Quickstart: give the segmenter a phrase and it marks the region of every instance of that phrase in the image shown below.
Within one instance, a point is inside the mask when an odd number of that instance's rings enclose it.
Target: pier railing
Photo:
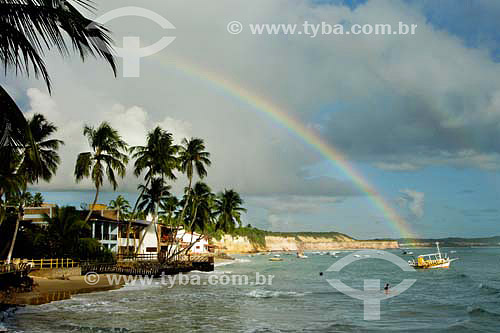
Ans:
[[[16,272],[17,270],[16,266],[13,264],[1,264],[0,267],[0,274],[6,274]]]
[[[14,265],[14,266],[22,264],[31,267],[31,269],[41,269],[64,268],[70,268],[79,266],[79,262],[73,260],[69,258],[46,258],[44,259],[13,259],[10,265]],[[5,265],[5,263],[1,261],[0,265],[1,264]]]
[[[214,254],[212,253],[208,253],[206,254],[198,254],[178,255],[168,261],[172,262],[213,262]],[[121,254],[117,254],[116,258],[118,262],[127,261],[157,261],[158,257],[156,253],[148,253],[144,254],[131,255]]]
[[[157,260],[157,254],[155,253],[147,253],[143,254],[117,254],[116,257],[117,261],[152,261]]]
[[[88,272],[101,273],[111,273],[131,275],[146,275],[159,276],[162,274],[175,274],[181,272],[187,272],[193,270],[213,271],[214,267],[214,258],[213,254],[203,254],[179,256],[174,260],[164,261],[158,261],[155,254],[145,254],[141,255],[117,255],[117,263],[81,262],[82,274],[87,274]]]

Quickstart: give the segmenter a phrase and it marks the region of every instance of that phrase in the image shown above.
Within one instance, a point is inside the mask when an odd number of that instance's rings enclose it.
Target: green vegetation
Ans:
[[[304,237],[321,238],[327,238],[340,241],[346,238],[354,240],[353,238],[344,234],[337,232],[276,232],[258,229],[251,226],[250,224],[245,227],[241,227],[230,230],[227,233],[232,236],[247,237],[251,244],[255,246],[262,247],[266,246],[266,236],[285,237],[290,237],[294,238],[298,241],[300,236]],[[209,235],[216,239],[219,241],[224,234],[223,232],[216,232]]]
[[[265,237],[268,235],[272,234],[272,232],[261,230],[256,228],[246,227],[240,227],[242,228],[237,228],[230,232],[230,235],[234,236],[238,236],[247,237],[251,244],[262,247],[266,246],[266,242]]]
[[[0,0],[0,6],[5,9],[0,12],[2,31],[0,41],[0,60],[6,73],[24,74],[29,76],[31,72],[37,77],[43,78],[50,93],[51,81],[44,59],[47,50],[55,49],[63,56],[69,56],[73,50],[83,60],[90,56],[104,58],[111,66],[115,73],[116,69],[111,47],[112,43],[107,31],[102,25],[87,18],[81,12],[82,8],[92,11],[93,7],[91,1],[85,0],[78,1],[78,7],[66,0],[55,0],[51,1],[37,0],[24,1],[12,0]],[[4,226],[11,231],[12,239],[3,244],[10,244],[7,256],[7,263],[11,259],[18,234],[20,222],[23,216],[23,208],[27,202],[27,186],[42,180],[49,181],[55,173],[59,163],[58,149],[62,141],[51,138],[57,127],[46,120],[43,115],[37,114],[27,121],[22,112],[4,88],[0,84],[0,128],[2,134],[0,140],[0,226],[4,227],[2,222],[14,220],[13,225]],[[8,212],[6,201],[17,200],[15,212]]]
[[[11,147],[2,147],[2,151],[12,158],[12,174],[10,177],[15,178],[17,185],[13,187],[5,193],[8,202],[12,198],[17,198],[18,203],[17,208],[18,213],[10,247],[7,256],[7,262],[10,262],[16,241],[20,223],[23,217],[23,209],[27,195],[27,189],[28,185],[38,183],[40,180],[49,181],[55,173],[60,162],[60,159],[57,151],[64,142],[51,138],[58,128],[44,118],[42,114],[34,114],[32,118],[27,121],[24,134],[16,145]]]
[[[45,220],[49,223],[45,226],[28,223],[22,223],[22,229],[19,233],[17,244],[23,244],[15,247],[15,257],[22,258],[71,258],[79,260],[95,260],[101,262],[108,262],[113,260],[113,256],[110,251],[102,247],[97,240],[90,238],[90,227],[85,222],[81,211],[79,212],[73,207],[56,207],[52,218],[46,215]],[[6,226],[11,226],[10,231],[10,236],[12,233],[12,226],[15,224],[16,214],[11,214],[8,219]],[[5,239],[6,233],[0,233],[0,242],[3,244],[10,244],[9,239]]]
[[[84,136],[88,139],[92,151],[80,153],[77,158],[74,173],[77,183],[86,178],[91,178],[96,190],[95,198],[86,218],[84,222],[88,222],[98,198],[99,191],[104,182],[105,175],[108,181],[112,186],[115,191],[118,186],[116,175],[122,178],[125,176],[128,157],[125,153],[128,146],[121,138],[117,131],[110,126],[107,122],[103,122],[97,129],[91,126],[85,125],[83,131]]]

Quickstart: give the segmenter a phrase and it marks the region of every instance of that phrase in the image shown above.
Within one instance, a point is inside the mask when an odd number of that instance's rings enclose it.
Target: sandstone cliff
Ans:
[[[300,236],[292,237],[270,236],[265,236],[265,246],[250,242],[248,238],[244,236],[237,236],[225,235],[219,240],[213,240],[215,245],[219,247],[223,252],[232,253],[249,253],[263,251],[297,251],[297,243],[301,242],[305,251],[322,251],[344,249],[384,249],[399,248],[397,241],[360,241],[354,240],[348,237],[337,237],[333,238],[319,237],[310,237]]]

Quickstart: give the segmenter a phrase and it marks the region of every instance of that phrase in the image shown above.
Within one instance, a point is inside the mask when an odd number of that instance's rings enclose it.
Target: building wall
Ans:
[[[118,223],[99,221],[92,221],[92,238],[96,239],[107,248],[113,252],[117,253],[118,249]]]
[[[151,254],[157,252],[157,238],[155,230],[155,226],[152,222],[145,230],[146,234],[143,241],[138,253],[143,254]],[[200,235],[195,233],[193,236],[183,230],[179,230],[177,235],[177,239],[182,243],[190,243],[196,241]],[[204,238],[193,245],[190,251],[193,253],[208,253],[208,240]]]
[[[139,253],[143,254],[152,253],[156,253],[157,251],[157,236],[155,231],[155,227],[156,227],[154,223],[150,223],[150,225],[145,228],[143,232],[144,233],[146,233],[144,237],[143,242],[139,250]]]

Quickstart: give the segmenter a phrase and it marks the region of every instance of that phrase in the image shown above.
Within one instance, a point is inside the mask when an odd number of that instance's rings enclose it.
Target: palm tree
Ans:
[[[184,223],[186,229],[192,232],[196,231],[203,232],[207,224],[211,222],[213,215],[212,211],[214,203],[215,195],[211,191],[210,187],[205,183],[201,182],[197,182],[193,188],[190,196],[185,195],[184,199],[189,201],[188,209],[187,209]]]
[[[27,123],[23,114],[17,106],[12,98],[0,87],[0,122],[0,201],[1,211],[5,211],[5,203],[7,200],[7,196],[11,193],[19,192],[24,182],[21,177],[17,172],[21,157],[20,153],[27,140]],[[4,220],[0,218],[0,224]]]
[[[177,156],[180,147],[173,144],[173,135],[158,126],[147,134],[147,141],[145,146],[135,146],[130,149],[132,156],[135,160],[134,167],[134,173],[138,178],[145,170],[146,172],[144,178],[146,181],[150,180],[154,177],[160,175],[164,178],[172,180],[176,179],[174,172],[178,167],[179,162]]]
[[[118,186],[117,178],[115,172],[121,179],[125,176],[128,157],[124,152],[127,152],[127,144],[122,139],[118,132],[110,126],[107,122],[103,122],[97,129],[86,125],[84,128],[83,133],[87,138],[92,151],[80,153],[77,158],[74,174],[77,182],[90,177],[96,189],[95,197],[92,206],[89,207],[89,212],[84,222],[88,222],[99,195],[99,191],[104,182],[105,175],[108,181],[112,186],[115,191]]]
[[[220,229],[226,232],[234,229],[237,223],[241,227],[241,212],[246,212],[246,209],[242,207],[243,203],[244,203],[239,194],[235,191],[231,189],[218,194],[217,198],[215,202],[215,213],[217,216],[217,229]]]
[[[45,219],[48,223],[48,229],[49,247],[51,247],[54,255],[63,257],[72,255],[78,245],[80,238],[84,233],[85,231],[90,229],[90,227],[80,216],[74,207],[56,207],[55,213],[51,218],[46,214]]]
[[[32,203],[34,207],[41,207],[44,201],[44,199],[41,193],[40,192],[36,192],[34,196],[33,195]]]
[[[68,56],[72,50],[76,51],[83,61],[89,56],[104,58],[111,66],[114,74],[116,75],[116,67],[112,47],[112,39],[108,36],[109,31],[100,24],[85,17],[80,12],[69,0],[0,0],[0,60],[5,70],[13,70],[15,74],[21,73],[29,76],[32,71],[36,77],[42,76],[50,93],[51,89],[51,81],[43,57],[45,49],[55,49],[63,56]],[[26,121],[20,109],[0,84],[0,108],[3,112],[0,116],[0,133],[4,133],[0,139],[0,146],[4,148],[6,142],[20,142],[25,132]],[[92,5],[90,0],[77,0],[79,6],[91,11],[95,9]],[[71,42],[71,48],[67,46]],[[2,192],[0,188],[0,197]]]
[[[194,245],[197,242],[206,235],[207,231],[213,229],[213,224],[215,197],[210,188],[206,183],[201,182],[197,182],[193,187],[190,195],[185,194],[182,202],[188,201],[186,212],[183,222],[185,230],[191,233],[190,245],[183,249],[172,252],[173,247],[169,247],[167,258],[167,260],[183,252],[188,252]],[[194,238],[194,232],[200,233],[196,240]]]
[[[173,135],[165,131],[158,126],[147,134],[147,141],[145,146],[134,146],[129,150],[135,160],[134,167],[134,173],[138,178],[142,173],[146,172],[144,177],[145,185],[140,188],[141,192],[137,199],[127,225],[127,235],[130,234],[131,223],[136,214],[137,207],[145,191],[154,177],[159,176],[163,179],[166,178],[172,180],[176,179],[174,172],[178,167],[178,160],[177,155],[179,147],[173,144]],[[129,239],[127,236],[127,250],[129,243]]]
[[[171,186],[165,184],[162,178],[156,177],[151,180],[149,188],[144,185],[139,185],[138,189],[142,192],[141,200],[138,206],[139,210],[152,215],[152,223],[154,224],[157,237],[157,253],[161,252],[160,251],[160,234],[158,228],[158,216],[159,208],[161,203],[169,198]],[[142,237],[139,243],[139,248],[142,243],[143,239]]]
[[[121,215],[126,215],[129,211],[131,207],[129,201],[125,199],[122,195],[118,195],[116,199],[115,200],[111,200],[108,206],[109,208],[117,210],[117,219],[119,220]]]
[[[36,77],[42,76],[50,92],[51,81],[43,58],[45,50],[55,49],[63,56],[68,56],[73,49],[83,60],[88,56],[101,57],[105,59],[116,74],[116,68],[112,52],[112,41],[108,35],[109,31],[101,25],[94,21],[87,18],[68,0],[0,0],[0,58],[5,69],[11,69],[16,73],[22,73],[29,76],[32,71]],[[92,1],[88,0],[74,0],[83,9],[93,11]],[[67,47],[70,42],[71,47]]]
[[[180,170],[185,173],[188,178],[187,196],[190,196],[192,185],[192,179],[195,171],[200,179],[202,179],[207,175],[207,172],[205,166],[210,166],[211,162],[209,159],[210,153],[205,151],[205,147],[203,139],[197,138],[192,138],[189,140],[183,138],[181,150],[179,154],[180,164]],[[182,221],[187,206],[188,200],[186,200],[179,219]]]
[[[25,192],[23,197],[22,198],[23,202],[24,201],[25,206],[30,207],[34,206],[33,205],[33,194],[32,196],[31,192]]]
[[[165,221],[167,225],[171,225],[172,219],[172,217],[176,211],[180,203],[177,197],[172,195],[169,196],[164,200],[160,203],[160,208],[163,212],[167,214],[166,219],[166,221]]]
[[[23,177],[20,176],[16,171],[18,163],[17,158],[19,158],[19,155],[15,155],[14,158],[6,160],[5,157],[11,154],[4,154],[6,155],[0,153],[0,221],[0,226],[1,226],[6,217],[6,204],[10,201],[12,197],[20,197],[24,182]]]
[[[15,244],[20,221],[23,216],[23,211],[24,201],[26,194],[27,185],[37,183],[40,179],[49,181],[55,173],[60,162],[60,158],[56,150],[64,143],[60,140],[50,138],[57,129],[55,125],[47,121],[43,115],[39,114],[35,114],[27,123],[25,140],[19,150],[19,165],[16,172],[23,180],[18,215],[11,244],[7,258],[7,262],[11,262],[10,261]]]
[[[17,74],[22,73],[29,75],[32,70],[36,77],[43,76],[50,93],[51,87],[50,78],[43,59],[44,48],[50,50],[55,48],[61,55],[66,56],[70,54],[69,42],[83,60],[90,55],[104,58],[111,66],[116,76],[116,69],[112,48],[112,41],[108,35],[108,30],[98,23],[83,16],[78,9],[66,0],[0,0],[0,60],[6,72],[11,69]],[[0,84],[0,134],[0,180],[0,200],[6,192],[21,190],[22,179],[13,171],[18,164],[12,162],[22,143],[28,142],[25,137],[27,123],[22,112],[4,88]],[[88,10],[94,10],[89,0],[77,0],[79,6]],[[0,202],[0,213],[5,210],[4,205]],[[0,215],[0,225],[3,220]]]

